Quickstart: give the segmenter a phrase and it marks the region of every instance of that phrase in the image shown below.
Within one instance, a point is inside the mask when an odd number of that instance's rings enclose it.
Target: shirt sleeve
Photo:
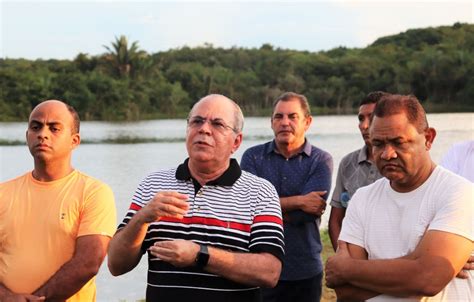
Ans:
[[[340,164],[339,164],[337,176],[335,186],[334,192],[333,192],[330,204],[332,207],[341,208],[343,207],[340,198],[341,194],[345,191],[342,181],[343,166],[343,162],[342,160]]]
[[[241,167],[241,169],[253,174],[253,175],[257,175],[257,171],[256,164],[254,156],[253,157],[249,148],[248,150],[246,150],[242,156],[240,165]]]
[[[255,212],[255,214],[251,228],[251,235],[249,248],[251,252],[256,253],[266,252],[271,254],[278,258],[281,261],[283,261],[284,251],[284,242],[283,225],[281,212],[281,208],[278,195],[274,187],[270,183],[265,181],[258,193],[258,203]]]
[[[441,196],[437,205],[438,209],[435,216],[429,225],[428,230],[438,230],[460,235],[474,242],[474,206],[472,198],[474,195],[474,185],[464,181],[457,185],[453,183],[445,182],[449,186],[442,188],[438,195]]]
[[[458,173],[458,169],[457,165],[458,161],[456,152],[455,151],[455,147],[451,147],[441,160],[440,165],[449,170],[455,173]]]
[[[101,183],[100,185],[93,189],[91,191],[87,196],[83,206],[80,223],[78,231],[78,236],[91,235],[103,235],[112,237],[116,229],[116,210],[113,192],[106,184]]]

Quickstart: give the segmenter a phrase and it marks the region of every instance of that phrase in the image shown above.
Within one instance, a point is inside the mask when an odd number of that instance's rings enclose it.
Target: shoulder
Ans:
[[[111,192],[112,192],[112,190],[109,185],[102,181],[94,177],[88,175],[80,171],[76,170],[75,173],[76,173],[75,178],[75,184],[79,186],[83,186],[84,191],[90,191],[105,190]]]
[[[30,172],[24,174],[16,177],[12,179],[0,183],[0,201],[2,201],[1,198],[15,194],[22,191],[30,185],[28,181],[29,177],[29,174],[31,174],[31,170]]]
[[[243,156],[261,155],[264,154],[267,149],[270,148],[271,142],[271,141],[266,143],[257,145],[250,147],[244,152]]]
[[[31,171],[28,172],[24,174],[11,179],[7,180],[3,182],[0,182],[0,188],[4,187],[8,187],[14,185],[23,181],[27,179],[29,174],[31,174]]]
[[[451,151],[464,153],[474,150],[474,140],[469,140],[467,141],[463,141],[455,144],[451,147]]]
[[[352,199],[360,199],[364,201],[365,202],[369,202],[369,200],[374,199],[371,197],[376,197],[380,195],[380,194],[388,189],[389,183],[388,179],[382,177],[373,183],[366,186],[361,187],[356,190]]]
[[[177,181],[176,174],[176,168],[172,168],[168,169],[164,169],[158,170],[147,175],[139,184],[139,188],[146,188],[155,190],[159,190],[172,184],[174,185]]]
[[[340,166],[341,165],[346,165],[359,162],[358,161],[358,158],[362,148],[355,150],[345,155],[341,160]]]
[[[448,192],[452,191],[455,192],[461,189],[472,189],[474,186],[471,182],[464,178],[440,165],[438,165],[433,172],[432,177],[429,178],[430,183],[437,188],[442,192]]]
[[[328,152],[320,148],[313,145],[311,145],[311,155],[310,157],[318,160],[325,161],[331,161],[331,163],[333,159],[331,154]]]
[[[150,182],[166,180],[175,180],[176,178],[176,168],[170,168],[168,169],[164,169],[158,170],[149,174],[145,177],[143,181]]]
[[[240,179],[239,179],[241,183],[245,186],[249,188],[255,188],[259,189],[260,188],[264,189],[275,190],[273,185],[267,180],[244,170],[242,170],[242,173]]]

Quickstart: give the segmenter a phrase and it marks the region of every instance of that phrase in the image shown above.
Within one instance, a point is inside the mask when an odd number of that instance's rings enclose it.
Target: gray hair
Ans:
[[[311,116],[311,112],[308,100],[307,99],[304,95],[295,93],[296,92],[285,92],[276,99],[273,103],[273,109],[272,116],[278,103],[281,101],[285,102],[290,101],[294,99],[298,100],[303,111],[305,115],[305,117],[307,117]]]
[[[242,132],[244,124],[244,117],[242,111],[240,107],[236,102],[229,98],[223,95],[219,94],[211,94],[202,98],[197,102],[194,104],[188,115],[188,120],[191,116],[191,114],[196,106],[199,102],[208,98],[212,98],[216,97],[223,98],[231,102],[234,108],[233,112],[234,118],[234,123],[233,128],[234,132],[238,133]]]

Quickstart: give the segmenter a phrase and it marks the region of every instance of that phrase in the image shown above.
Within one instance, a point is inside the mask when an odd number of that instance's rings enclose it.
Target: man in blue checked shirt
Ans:
[[[279,196],[284,219],[285,253],[282,271],[278,284],[275,288],[262,290],[263,302],[288,301],[294,302],[319,301],[321,296],[322,278],[323,268],[320,255],[322,248],[319,231],[320,219],[326,208],[326,199],[330,190],[333,162],[330,154],[314,146],[304,137],[311,124],[312,118],[308,102],[305,96],[291,92],[286,92],[274,101],[271,123],[275,137],[272,141],[250,148],[242,155],[241,168],[267,180],[275,186]]]

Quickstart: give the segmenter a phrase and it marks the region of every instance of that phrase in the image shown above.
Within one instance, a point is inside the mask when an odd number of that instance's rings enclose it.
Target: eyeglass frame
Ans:
[[[187,118],[187,126],[191,128],[197,129],[203,127],[204,123],[208,123],[212,128],[218,132],[224,133],[224,130],[227,129],[232,130],[235,134],[239,133],[238,129],[228,125],[228,124],[224,122],[224,120],[220,118],[212,119],[205,118],[201,116],[197,115],[189,118]],[[191,124],[193,120],[196,120],[203,124]],[[219,128],[219,127],[223,127],[224,128]],[[221,129],[223,130],[218,130]]]

